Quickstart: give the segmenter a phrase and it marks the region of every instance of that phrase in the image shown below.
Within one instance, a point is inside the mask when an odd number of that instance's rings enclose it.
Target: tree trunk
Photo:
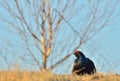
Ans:
[[[46,68],[47,63],[47,59],[46,55],[43,54],[42,57],[42,63],[43,67],[42,65],[42,71],[46,71],[47,67]]]
[[[47,56],[46,51],[45,43],[44,30],[44,26],[42,29],[42,44],[41,42],[42,48],[42,71],[45,71],[46,69]]]

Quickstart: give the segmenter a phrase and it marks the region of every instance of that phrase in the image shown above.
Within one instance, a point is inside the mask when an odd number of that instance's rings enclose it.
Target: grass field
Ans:
[[[61,75],[53,74],[50,72],[34,72],[20,71],[0,71],[0,81],[120,81],[120,75],[114,74],[105,74],[97,73],[93,75],[75,76],[77,75]]]

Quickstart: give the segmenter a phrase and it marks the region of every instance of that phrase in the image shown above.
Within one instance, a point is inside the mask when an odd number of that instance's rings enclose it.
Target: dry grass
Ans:
[[[49,72],[41,72],[43,73],[39,72],[32,72],[22,71],[24,72],[20,71],[22,72],[18,71],[10,71],[12,72],[8,71],[10,72],[6,71],[0,71],[0,81],[120,81],[120,75],[110,74],[105,75],[103,74],[97,73],[93,75],[76,76],[74,75],[59,75],[53,74]]]

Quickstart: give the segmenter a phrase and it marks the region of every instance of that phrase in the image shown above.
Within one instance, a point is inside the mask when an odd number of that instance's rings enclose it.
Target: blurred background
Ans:
[[[120,30],[120,0],[112,0],[114,1],[106,0],[69,0],[33,0],[35,1],[27,0],[3,0],[5,1],[0,0],[0,70],[12,70],[16,69],[21,70],[36,71],[40,71],[49,70],[55,73],[60,74],[71,74],[72,69],[74,60],[73,52],[77,49],[81,51],[89,58],[94,62],[98,72],[109,73],[120,73],[120,62],[119,64],[120,58]]]

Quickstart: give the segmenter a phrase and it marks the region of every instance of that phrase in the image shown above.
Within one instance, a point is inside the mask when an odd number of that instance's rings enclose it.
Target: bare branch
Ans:
[[[25,40],[27,48],[29,52],[29,53],[32,57],[38,66],[41,71],[41,66],[39,62],[36,58],[34,53],[32,53],[31,49],[30,49],[28,41],[26,37],[26,35],[23,36],[25,36]]]

